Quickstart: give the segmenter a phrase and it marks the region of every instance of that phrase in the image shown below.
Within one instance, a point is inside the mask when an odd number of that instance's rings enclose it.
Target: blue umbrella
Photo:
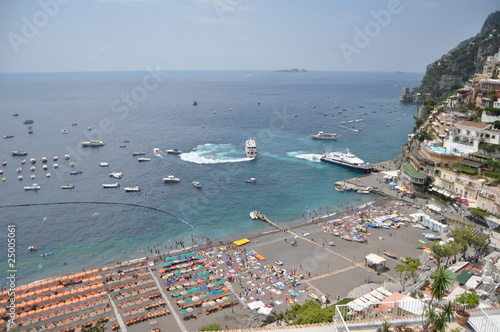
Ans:
[[[209,289],[208,288],[207,286],[204,286],[200,289],[205,290]]]

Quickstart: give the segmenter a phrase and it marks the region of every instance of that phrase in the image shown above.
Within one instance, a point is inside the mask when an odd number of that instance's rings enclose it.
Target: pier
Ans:
[[[271,220],[265,215],[262,212],[258,211],[252,211],[255,215],[257,218],[258,219],[267,222],[278,229],[283,231],[284,229]]]

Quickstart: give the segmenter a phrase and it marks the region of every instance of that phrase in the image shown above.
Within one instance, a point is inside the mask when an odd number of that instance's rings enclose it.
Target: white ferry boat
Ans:
[[[257,156],[257,149],[255,140],[251,139],[247,139],[246,142],[245,148],[246,156],[249,158],[256,158]]]
[[[339,137],[341,136],[336,133],[326,133],[322,131],[319,131],[318,134],[314,135],[312,135],[310,136],[314,139],[329,140],[335,140]]]
[[[15,150],[11,152],[12,154],[12,156],[26,156],[28,153],[26,151],[20,150]]]
[[[369,163],[365,163],[362,159],[358,158],[347,149],[346,153],[336,152],[335,151],[326,153],[321,157],[321,161],[325,162],[339,165],[358,171],[365,173],[370,173],[373,167]]]
[[[38,186],[40,185],[34,184],[30,186],[25,186],[24,189],[27,190],[38,190],[42,187]]]
[[[140,187],[138,186],[134,186],[130,187],[126,187],[123,189],[127,192],[138,192],[140,191]]]
[[[180,182],[181,179],[172,175],[170,175],[164,178],[163,179],[164,182],[167,183],[175,183]]]
[[[96,147],[103,146],[106,144],[101,140],[92,140],[84,142],[81,143],[83,147]]]
[[[103,188],[116,188],[120,187],[120,184],[118,183],[113,183],[111,184],[103,184]]]
[[[182,151],[178,149],[169,149],[165,151],[169,154],[182,154]]]

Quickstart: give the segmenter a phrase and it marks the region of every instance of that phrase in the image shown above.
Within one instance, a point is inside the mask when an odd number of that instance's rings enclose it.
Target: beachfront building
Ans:
[[[402,169],[402,173],[404,178],[408,181],[414,184],[422,185],[426,183],[427,179],[427,178],[426,174],[419,171],[415,168],[411,162],[403,164]]]
[[[448,136],[448,134],[453,128],[453,122],[447,113],[442,113],[441,115],[437,115],[434,117],[434,121],[432,122],[431,127],[432,130],[439,138],[444,139]]]
[[[479,151],[479,143],[486,140],[491,141],[496,140],[498,144],[500,138],[498,134],[493,134],[493,138],[490,132],[487,138],[485,134],[489,131],[487,130],[490,125],[485,123],[468,121],[462,121],[455,124],[454,130],[450,131],[448,137],[444,143],[444,148],[450,151],[465,153],[473,153]]]
[[[479,191],[482,187],[485,180],[475,175],[464,174],[452,169],[437,167],[435,170],[433,187],[430,189],[448,197],[459,197],[468,201],[470,207],[475,206]]]
[[[500,187],[496,186],[488,186],[484,185],[479,191],[477,201],[477,207],[481,209],[489,212],[495,215],[500,215]]]
[[[411,215],[409,216],[414,219],[412,220],[415,222],[420,223],[432,230],[434,231],[441,232],[446,232],[448,228],[448,225],[442,223],[423,212],[419,212]],[[430,211],[432,206],[428,207]]]

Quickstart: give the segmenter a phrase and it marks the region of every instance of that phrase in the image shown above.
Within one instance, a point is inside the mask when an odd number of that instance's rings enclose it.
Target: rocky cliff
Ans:
[[[426,73],[417,92],[421,95],[429,93],[434,98],[438,98],[449,92],[468,80],[474,73],[482,73],[484,64],[488,56],[491,56],[498,52],[500,47],[500,10],[489,15],[485,21],[481,30],[477,35],[462,42],[456,47],[436,61],[427,66]]]

